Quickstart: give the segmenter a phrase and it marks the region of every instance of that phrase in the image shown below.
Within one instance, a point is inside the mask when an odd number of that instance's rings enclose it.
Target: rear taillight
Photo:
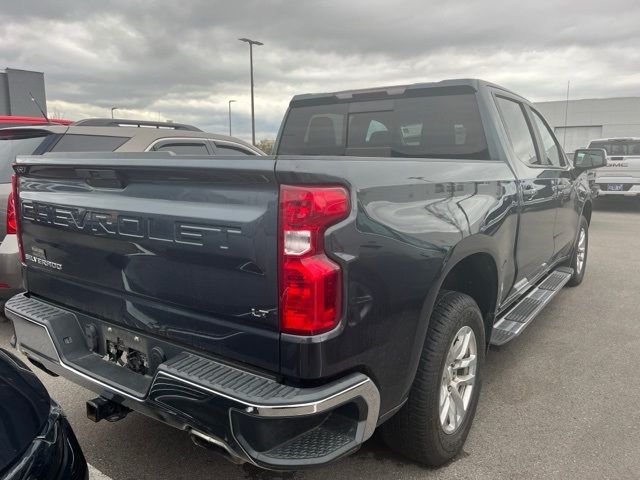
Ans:
[[[341,267],[326,256],[324,252],[324,233],[327,227],[347,217],[350,210],[349,193],[344,187],[313,187],[282,185],[280,191],[279,228],[279,259],[280,263],[279,294],[280,300],[279,305],[280,325],[283,332],[301,335],[312,335],[325,332],[335,327],[340,318],[342,306],[342,276]]]
[[[12,188],[8,198],[7,210],[6,217],[6,234],[16,234],[17,232],[16,207],[15,209],[15,174],[12,177]]]
[[[24,255],[22,243],[22,239],[20,235],[19,220],[19,212],[18,181],[16,175],[13,175],[11,179],[11,191],[8,200],[6,222],[6,228],[7,234],[16,234],[18,238],[18,242],[19,254],[21,262],[24,262]]]

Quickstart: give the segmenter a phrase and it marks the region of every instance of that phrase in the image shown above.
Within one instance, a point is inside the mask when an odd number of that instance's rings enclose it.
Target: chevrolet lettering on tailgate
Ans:
[[[158,216],[150,217],[123,214],[111,211],[102,211],[68,207],[40,202],[22,201],[22,219],[28,221],[76,231],[97,236],[111,236],[119,238],[136,238],[198,246],[216,246],[221,250],[229,251],[234,237],[240,237],[242,233],[240,229],[220,226],[184,222]]]

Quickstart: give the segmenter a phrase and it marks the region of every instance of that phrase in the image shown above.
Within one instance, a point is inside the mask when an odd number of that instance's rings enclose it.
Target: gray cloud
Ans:
[[[192,1],[72,1],[40,2],[23,0],[4,4],[0,13],[0,60],[5,66],[45,71],[49,106],[71,118],[107,114],[111,105],[121,107],[121,116],[161,118],[193,123],[213,131],[227,131],[227,100],[234,97],[234,133],[249,138],[248,51],[236,38],[247,36],[263,41],[266,45],[255,49],[257,137],[273,137],[292,94],[461,77],[480,77],[505,85],[534,100],[562,98],[569,78],[574,97],[640,95],[640,27],[640,3],[629,0],[591,1],[515,2],[503,0],[440,2],[412,0],[394,2],[372,1]]]

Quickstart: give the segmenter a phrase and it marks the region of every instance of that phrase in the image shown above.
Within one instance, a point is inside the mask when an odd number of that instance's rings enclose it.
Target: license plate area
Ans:
[[[624,184],[607,184],[607,190],[610,191],[623,191],[624,189]]]
[[[138,374],[145,375],[149,373],[150,369],[149,355],[145,352],[130,346],[128,346],[122,339],[118,338],[114,341],[110,340],[106,340],[106,354],[104,359],[108,361],[129,369]]]
[[[110,326],[102,329],[102,344],[99,350],[101,353],[103,360],[127,369],[135,373],[145,376],[153,375],[158,366],[165,358],[157,358],[151,345],[149,345],[149,339],[126,330]]]

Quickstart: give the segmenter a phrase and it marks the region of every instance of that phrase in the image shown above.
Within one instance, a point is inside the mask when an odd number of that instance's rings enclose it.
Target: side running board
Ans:
[[[504,315],[497,320],[493,327],[490,344],[494,346],[500,346],[505,344],[517,337],[532,321],[538,314],[562,288],[570,279],[573,273],[573,269],[566,267],[560,267],[551,273]]]

